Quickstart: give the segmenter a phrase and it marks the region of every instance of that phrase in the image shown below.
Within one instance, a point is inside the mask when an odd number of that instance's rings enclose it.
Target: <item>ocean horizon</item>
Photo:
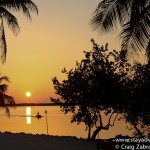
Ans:
[[[31,102],[29,107],[28,103],[23,103],[22,105],[15,107],[10,108],[10,118],[9,116],[5,114],[5,110],[1,110],[0,113],[0,120],[1,124],[0,129],[1,133],[6,131],[14,133],[19,133],[21,132],[35,134],[47,134],[47,129],[48,129],[48,133],[49,135],[68,136],[75,136],[79,138],[87,138],[88,134],[88,132],[85,127],[84,123],[80,123],[78,126],[77,123],[71,123],[71,120],[72,114],[70,113],[66,115],[61,111],[60,110],[60,106],[56,106],[52,105],[46,106],[46,103],[44,106],[34,106],[36,105],[31,106]],[[110,128],[110,130],[100,132],[97,137],[97,138],[104,139],[113,138],[120,133],[125,136],[130,135],[131,131],[129,132],[126,128],[126,124],[123,122],[116,122],[115,126]],[[36,116],[38,112],[42,117],[38,119]],[[46,125],[46,120],[47,118],[48,128]],[[122,128],[119,128],[121,124]],[[39,105],[39,103],[35,103],[37,104]],[[46,110],[47,114],[45,112]]]

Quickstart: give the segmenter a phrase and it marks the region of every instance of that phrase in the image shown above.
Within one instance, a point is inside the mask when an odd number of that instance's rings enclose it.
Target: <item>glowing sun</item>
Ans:
[[[31,92],[26,92],[26,97],[30,97],[31,96]]]

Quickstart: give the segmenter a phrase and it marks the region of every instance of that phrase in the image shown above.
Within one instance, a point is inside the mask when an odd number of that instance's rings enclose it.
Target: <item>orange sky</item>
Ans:
[[[6,33],[6,37],[8,49],[6,65],[1,66],[1,75],[7,75],[10,79],[8,94],[14,97],[17,103],[22,102],[50,102],[50,97],[54,97],[54,91],[51,79],[56,75],[61,81],[65,76],[61,72],[64,66],[69,69],[75,67],[75,62],[80,60],[84,58],[83,51],[88,51],[92,49],[91,38],[94,38],[98,44],[104,44],[108,41],[110,49],[119,49],[119,43],[116,35],[108,34],[110,35],[100,36],[92,30],[90,23],[91,16],[96,7],[99,2],[99,0],[34,0],[39,10],[39,15],[32,14],[32,22],[28,21],[22,14],[17,15],[21,30],[16,38],[7,28]],[[32,95],[29,99],[25,95],[26,91],[30,91]]]

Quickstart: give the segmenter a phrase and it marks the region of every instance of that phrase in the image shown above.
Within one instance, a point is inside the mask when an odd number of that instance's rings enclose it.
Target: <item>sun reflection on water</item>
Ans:
[[[32,123],[31,116],[31,107],[26,107],[26,114],[27,118],[26,116],[26,122],[27,124],[31,124]]]

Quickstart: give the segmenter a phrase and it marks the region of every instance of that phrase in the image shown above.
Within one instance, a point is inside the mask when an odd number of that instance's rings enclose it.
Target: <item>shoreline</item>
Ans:
[[[19,133],[13,133],[9,132],[5,131],[7,132],[0,132],[0,150],[11,150],[9,149],[18,150],[61,150],[96,150],[96,142],[80,138],[69,136],[60,136],[54,135],[56,136],[51,135],[39,134],[33,135],[35,134],[29,134],[21,132]],[[103,149],[98,149],[101,150]]]

